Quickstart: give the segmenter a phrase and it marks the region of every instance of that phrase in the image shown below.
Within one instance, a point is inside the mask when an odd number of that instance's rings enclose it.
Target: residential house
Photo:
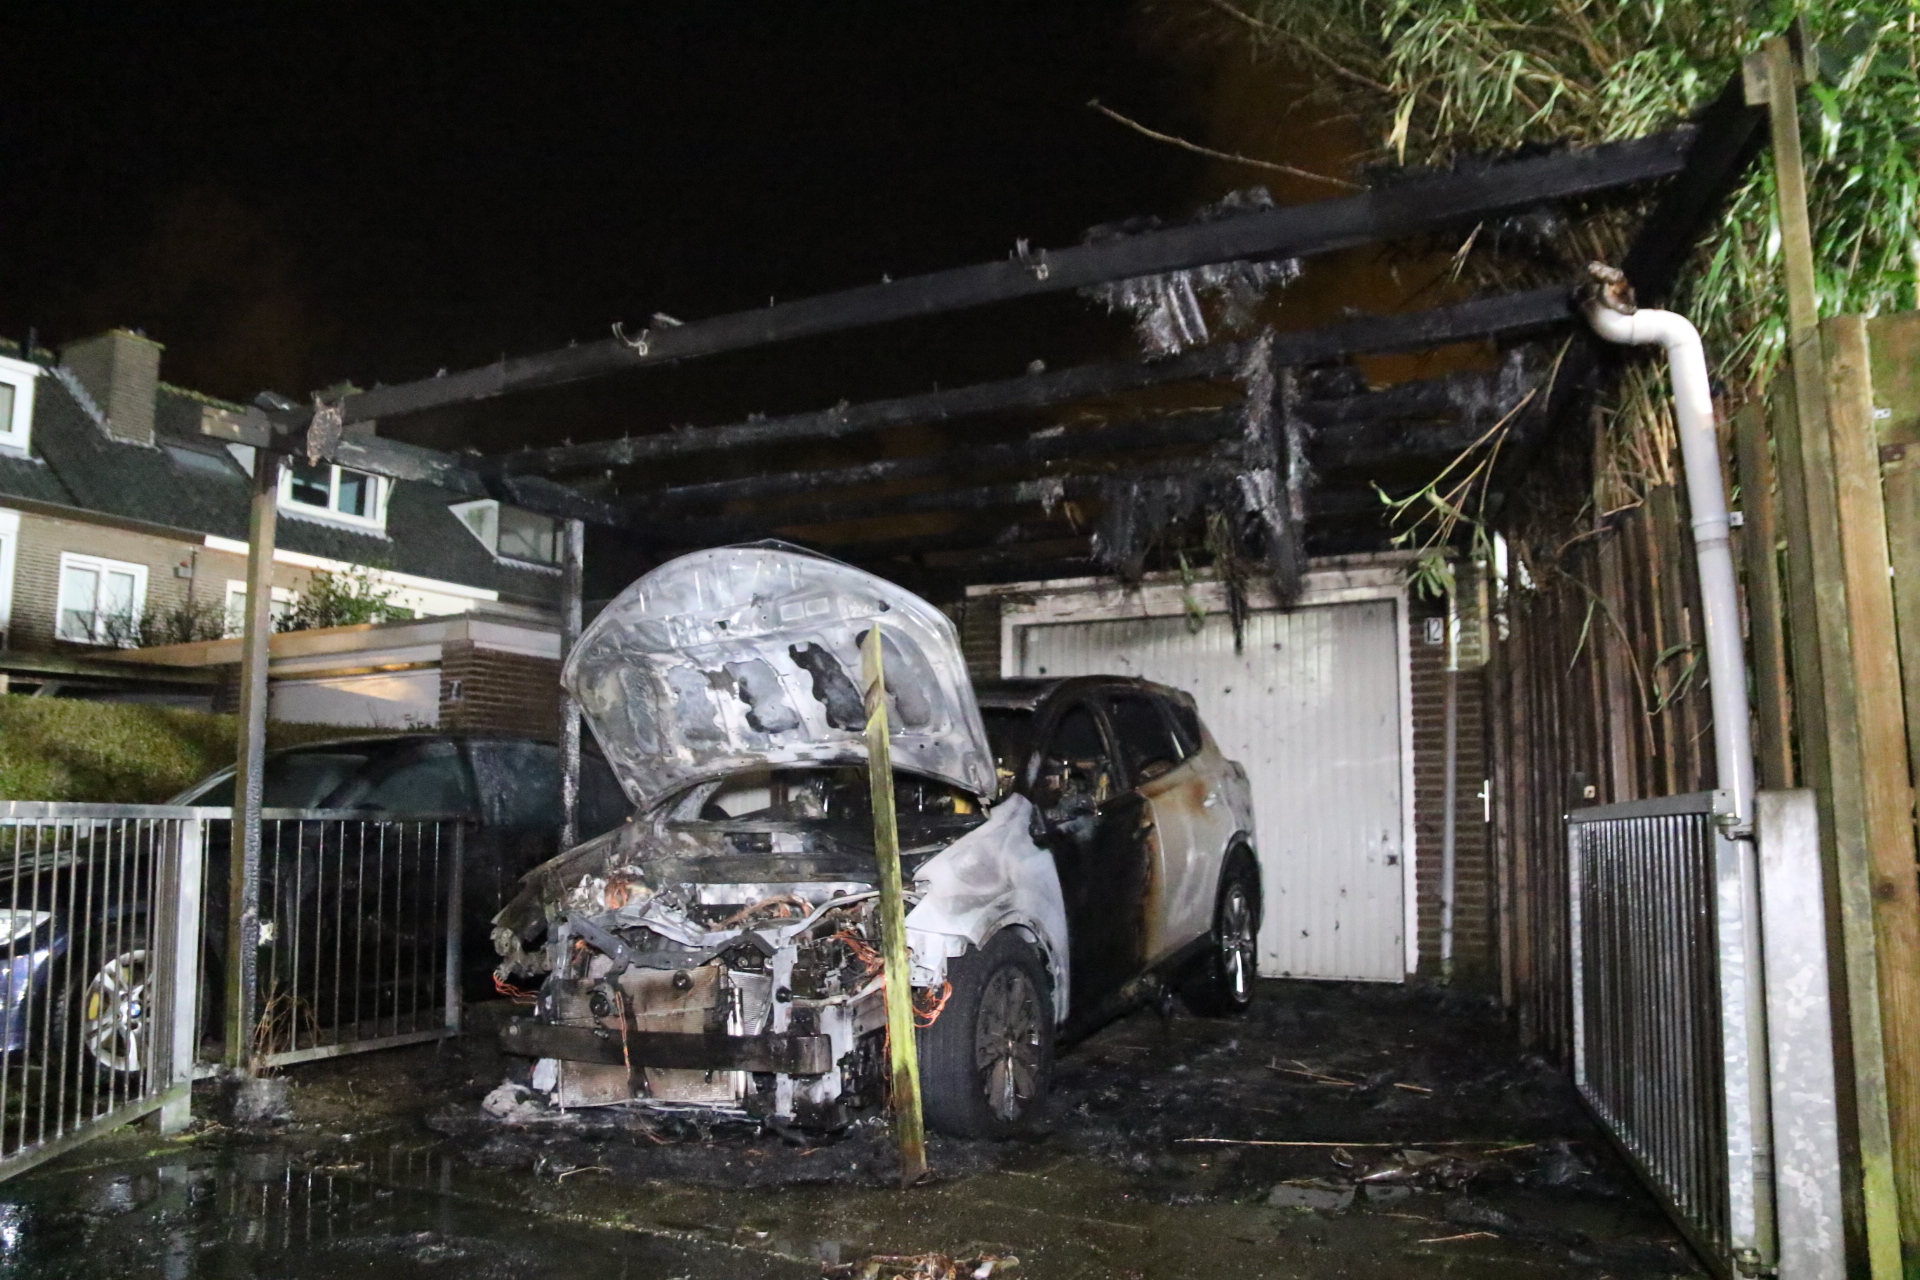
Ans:
[[[49,352],[0,341],[0,677],[12,691],[229,707],[237,684],[238,642],[217,643],[219,632],[235,630],[244,600],[252,448],[232,442],[243,407],[165,383],[159,378],[163,346],[138,333],[117,329]],[[282,612],[323,571],[366,580],[417,621],[276,636],[272,644],[275,716],[342,724],[420,724],[523,729],[553,702],[557,656],[558,541],[552,520],[493,501],[335,466],[293,464],[280,485],[273,590]],[[549,710],[531,727],[551,729]]]

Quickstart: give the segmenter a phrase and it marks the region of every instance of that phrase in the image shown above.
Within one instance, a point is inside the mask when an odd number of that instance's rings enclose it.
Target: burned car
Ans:
[[[537,868],[494,923],[502,982],[538,984],[532,1016],[507,1025],[507,1049],[535,1060],[531,1086],[559,1108],[622,1103],[716,1111],[829,1130],[884,1102],[885,1021],[859,647],[877,623],[883,650],[925,1110],[930,1126],[960,1136],[1004,1136],[1026,1123],[1046,1094],[1055,1042],[1173,986],[1209,1014],[1241,1010],[1250,999],[1261,898],[1245,772],[1221,756],[1185,694],[1130,679],[1096,678],[970,686],[952,622],[927,602],[851,566],[776,543],[696,552],[653,570],[611,602],[581,637],[562,674],[637,812],[626,824]]]

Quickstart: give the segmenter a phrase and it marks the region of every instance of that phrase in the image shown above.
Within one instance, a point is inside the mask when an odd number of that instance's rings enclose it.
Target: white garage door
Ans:
[[[1245,767],[1251,779],[1267,912],[1260,937],[1262,972],[1268,975],[1399,982],[1406,976],[1403,769],[1397,601],[1384,600],[1255,613],[1246,622],[1244,652],[1236,655],[1229,621],[1211,614],[1197,633],[1180,617],[1028,625],[1014,631],[1015,667],[1023,676],[1121,674],[1140,676],[1191,692],[1222,750]]]

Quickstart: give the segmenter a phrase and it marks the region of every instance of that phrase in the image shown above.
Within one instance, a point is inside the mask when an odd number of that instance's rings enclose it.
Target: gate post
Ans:
[[[259,877],[269,659],[272,630],[271,593],[281,456],[261,448],[255,450],[253,494],[250,507],[246,613],[243,635],[240,701],[240,732],[234,776],[235,788],[230,839],[228,925],[226,936],[226,1028],[225,1065],[232,1071],[247,1071],[255,1026],[257,989]]]
[[[164,976],[152,1038],[158,1089],[165,1099],[156,1117],[161,1134],[178,1133],[190,1123],[192,1082],[198,1050],[198,1000],[202,922],[202,895],[206,817],[198,816],[176,820],[177,835],[163,865],[155,918],[157,973]]]

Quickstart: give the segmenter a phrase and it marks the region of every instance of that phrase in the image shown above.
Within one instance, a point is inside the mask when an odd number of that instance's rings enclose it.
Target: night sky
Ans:
[[[1093,96],[1164,125],[1190,125],[1203,106],[1129,5],[1078,0],[1025,3],[958,4],[263,7],[210,13],[169,6],[44,6],[0,20],[0,334],[52,345],[114,325],[138,326],[165,344],[167,380],[242,400],[264,386],[296,395],[346,379],[367,387],[594,337],[660,310],[687,319],[1006,254],[1020,236],[1040,246],[1074,243],[1091,224],[1146,212],[1178,217],[1194,203],[1198,170],[1191,157],[1133,136],[1084,107]],[[1124,329],[1070,298],[704,363],[712,367],[412,422],[392,432],[442,444],[499,444],[791,407],[1016,371],[1028,357],[1079,358],[1124,342]]]

